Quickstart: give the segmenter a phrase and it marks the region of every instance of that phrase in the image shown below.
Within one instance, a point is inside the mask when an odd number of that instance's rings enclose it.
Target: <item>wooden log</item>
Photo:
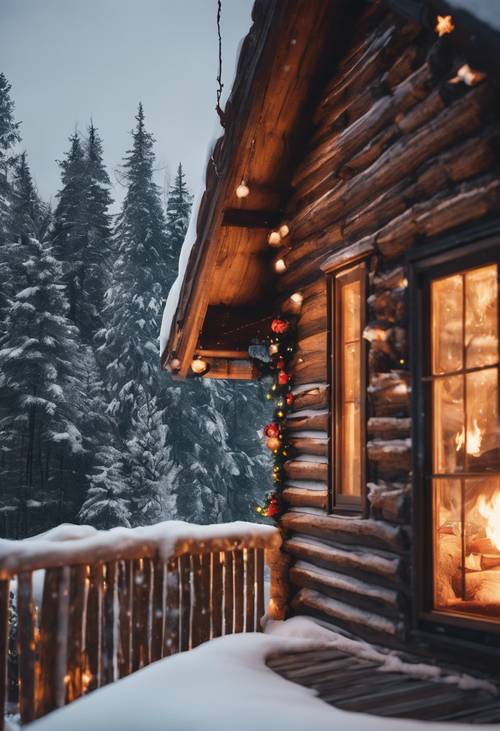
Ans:
[[[203,642],[210,640],[211,627],[210,604],[211,566],[211,553],[206,554],[202,554],[200,558],[201,578],[200,586],[201,590],[200,598],[201,602],[200,641]]]
[[[329,388],[327,384],[319,386],[315,386],[309,389],[302,390],[294,395],[293,411],[298,411],[304,409],[322,409],[327,408],[329,401]]]
[[[32,583],[32,572],[24,572],[18,576],[17,605],[17,647],[19,674],[19,710],[21,722],[26,724],[35,719],[35,674],[36,652],[36,622]]]
[[[311,455],[328,456],[328,438],[300,437],[291,437],[288,441],[295,451],[302,454]]]
[[[112,561],[105,564],[105,577],[103,599],[103,610],[102,614],[103,626],[102,636],[103,638],[102,659],[103,671],[103,684],[112,683],[116,678],[115,666],[116,658],[115,633],[117,620],[115,610],[116,589],[117,577],[117,567],[116,562]]]
[[[388,271],[381,272],[372,277],[372,281],[373,287],[378,290],[382,290],[398,288],[403,288],[407,286],[407,274],[405,268],[401,266],[396,266],[398,267],[392,268]]]
[[[390,558],[378,555],[372,551],[348,550],[328,545],[308,538],[294,537],[285,541],[284,547],[286,551],[296,558],[304,560],[324,568],[342,572],[349,576],[353,575],[370,580],[376,575],[378,582],[388,585],[393,585],[399,582],[403,571],[403,563],[400,557]]]
[[[270,573],[270,597],[268,611],[269,619],[278,620],[285,620],[287,613],[290,593],[289,578],[290,557],[281,549],[268,549],[266,552],[266,561],[269,567]]]
[[[254,632],[256,627],[255,622],[255,560],[254,549],[245,550],[244,558],[245,556],[245,632]]]
[[[293,371],[294,384],[299,385],[313,381],[326,381],[327,377],[327,359],[324,351],[309,353],[303,356],[298,355]]]
[[[6,710],[7,686],[7,664],[9,637],[9,605],[10,583],[9,579],[0,579],[0,729],[4,730],[4,722]]]
[[[164,578],[163,590],[166,594],[164,618],[164,632],[163,639],[162,656],[169,656],[179,651],[180,647],[180,604],[181,598],[179,565],[180,559],[171,559],[166,566],[166,575]]]
[[[347,518],[331,515],[322,515],[294,512],[288,512],[282,516],[280,523],[283,528],[298,533],[320,537],[324,540],[329,540],[350,545],[370,546],[400,553],[404,552],[407,547],[407,536],[405,531],[399,526],[390,525],[378,520],[355,518]]]
[[[367,422],[367,431],[369,435],[377,437],[384,437],[388,439],[401,438],[409,437],[411,428],[411,418],[383,417],[370,417]]]
[[[224,605],[223,588],[223,565],[220,552],[216,552],[212,554],[212,575],[211,598],[212,635],[213,638],[223,635],[223,609]]]
[[[283,498],[288,505],[294,507],[314,507],[326,510],[328,506],[328,492],[326,488],[321,490],[315,489],[314,490],[302,488],[286,484],[283,490]]]
[[[292,224],[295,236],[311,236],[313,232],[335,222],[340,215],[344,215],[357,208],[368,198],[373,195],[373,189],[381,192],[417,169],[420,165],[451,144],[465,137],[480,127],[482,119],[482,109],[490,102],[492,90],[483,85],[474,89],[450,107],[445,109],[429,124],[395,143],[387,150],[368,168],[345,183],[336,186],[309,205],[305,206],[292,220]]]
[[[165,562],[157,557],[153,561],[153,587],[152,606],[151,629],[151,662],[154,662],[163,656],[164,642],[165,609]]]
[[[376,636],[385,635],[389,637],[399,637],[403,630],[402,623],[397,620],[390,619],[336,600],[329,597],[325,597],[318,592],[310,589],[301,589],[292,601],[292,607],[300,612],[311,610],[313,614],[321,616],[342,626],[359,635],[365,636],[371,632]]]
[[[37,693],[36,716],[38,718],[64,705],[66,693],[65,684],[67,653],[67,632],[69,589],[69,568],[46,569],[43,592],[40,631],[40,680],[39,689]]]
[[[374,416],[407,416],[409,412],[411,390],[409,384],[409,373],[399,370],[392,370],[394,371],[374,375],[370,380],[370,384],[367,390],[372,407]]]
[[[88,673],[88,680],[86,684],[86,690],[91,691],[101,686],[102,682],[102,629],[103,563],[91,564],[88,568],[88,593],[86,618],[85,641],[86,665]]]
[[[244,565],[243,552],[241,550],[233,552],[234,572],[234,632],[237,633],[243,632],[244,628]]]
[[[133,604],[132,600],[133,592],[133,567],[131,561],[119,561],[118,586],[119,612],[119,636],[118,659],[118,674],[120,678],[128,675],[131,671],[131,649],[133,618]]]
[[[233,554],[229,551],[225,551],[223,555],[224,567],[224,635],[231,634],[234,632],[234,592],[233,569]]]
[[[316,462],[301,460],[288,460],[284,465],[285,472],[288,478],[292,480],[309,480],[327,482],[328,478],[328,464],[324,462]]]
[[[181,613],[180,634],[180,651],[184,651],[190,649],[190,630],[191,598],[191,564],[189,555],[183,555],[179,557],[180,585]]]
[[[376,439],[368,441],[367,446],[367,455],[369,460],[401,469],[409,469],[411,464],[411,439]]]
[[[315,414],[302,416],[294,414],[287,418],[286,423],[286,429],[289,431],[319,431],[326,432],[328,429],[328,421],[329,417],[328,413],[319,413]]]
[[[265,611],[264,602],[265,604],[264,573],[264,549],[255,549],[255,565],[256,593],[255,603],[256,609],[256,631],[262,631],[262,621]]]
[[[352,577],[348,577],[344,574],[334,572],[301,563],[290,568],[290,582],[300,588],[315,589],[323,594],[355,606],[379,613],[385,616],[398,617],[400,612],[400,600],[396,590],[374,584]]]
[[[67,672],[68,682],[66,688],[66,702],[71,702],[81,696],[84,691],[83,675],[86,669],[84,654],[84,623],[86,592],[87,566],[71,566],[70,571],[69,623],[68,630],[68,653]]]
[[[370,503],[370,511],[372,516],[376,518],[380,517],[391,522],[409,523],[409,503],[411,492],[411,485],[389,485],[383,481],[379,483],[368,483],[368,499]]]
[[[133,582],[133,618],[132,641],[132,671],[135,671],[149,664],[150,660],[150,646],[148,632],[149,603],[151,580],[151,559],[147,558],[145,559],[138,559],[134,561],[133,566],[134,575]]]

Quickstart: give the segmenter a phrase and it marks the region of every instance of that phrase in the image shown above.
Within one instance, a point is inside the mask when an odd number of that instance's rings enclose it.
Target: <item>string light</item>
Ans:
[[[239,185],[236,189],[236,196],[240,199],[246,198],[249,194],[250,190],[247,183],[243,178],[241,182]]]
[[[450,83],[456,84],[462,82],[471,87],[476,85],[482,81],[487,75],[477,70],[471,68],[468,64],[463,64],[457,71],[456,76],[450,79]]]
[[[170,363],[170,369],[172,372],[176,372],[180,370],[181,364],[180,360],[177,358],[173,358]]]
[[[290,301],[296,306],[294,307],[300,308],[303,302],[303,295],[299,292],[294,292],[290,297]]]
[[[276,247],[280,245],[281,241],[281,236],[279,232],[277,231],[272,231],[268,236],[268,242],[270,246]]]
[[[207,361],[198,356],[196,356],[193,360],[191,364],[191,368],[194,373],[198,375],[204,375],[209,369],[209,365]]]
[[[283,273],[286,269],[287,268],[285,260],[281,258],[275,261],[274,267],[276,272],[279,273]]]
[[[455,26],[451,15],[443,16],[438,15],[436,19],[436,23],[435,30],[439,37],[449,34],[455,29]]]
[[[285,223],[284,223],[280,226],[279,231],[279,233],[282,238],[284,238],[288,235],[290,231],[289,226]]]

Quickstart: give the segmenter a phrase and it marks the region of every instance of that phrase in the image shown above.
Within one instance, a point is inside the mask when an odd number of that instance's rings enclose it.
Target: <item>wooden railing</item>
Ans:
[[[0,730],[6,711],[19,712],[22,723],[27,723],[83,695],[163,657],[192,648],[205,641],[229,633],[259,631],[264,613],[265,563],[270,567],[270,601],[267,614],[278,619],[283,617],[284,583],[280,533],[273,527],[239,523],[216,526],[194,526],[174,521],[147,528],[98,531],[86,526],[61,526],[38,538],[19,541],[0,541]]]

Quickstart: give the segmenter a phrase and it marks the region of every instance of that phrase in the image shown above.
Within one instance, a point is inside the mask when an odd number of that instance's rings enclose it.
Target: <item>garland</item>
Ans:
[[[263,434],[266,439],[266,446],[272,451],[274,458],[272,478],[273,484],[273,489],[267,493],[262,504],[256,506],[255,510],[260,516],[277,519],[282,513],[284,506],[282,496],[282,491],[285,477],[284,464],[286,460],[290,455],[291,449],[287,439],[286,424],[286,416],[293,404],[294,398],[292,390],[291,362],[296,349],[294,323],[288,319],[278,317],[272,321],[271,328],[272,334],[266,339],[267,348],[270,360],[265,369],[274,376],[274,382],[265,398],[276,401],[273,420],[263,428]]]

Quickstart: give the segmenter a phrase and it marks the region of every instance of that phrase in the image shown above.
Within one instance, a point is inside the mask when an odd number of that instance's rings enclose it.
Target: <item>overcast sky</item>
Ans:
[[[91,116],[103,139],[105,158],[117,198],[123,194],[114,172],[130,142],[129,132],[133,125],[138,102],[142,99],[148,128],[155,135],[159,182],[172,175],[179,161],[185,166],[189,185],[194,190],[200,183],[209,143],[217,131],[215,110],[217,62],[216,0],[0,0],[0,68],[11,83],[17,119],[22,121],[23,148],[27,150],[33,174],[43,198],[53,198],[59,186],[59,169],[56,162],[68,148],[68,136],[77,128],[84,131]],[[252,0],[223,0],[222,16],[224,92],[228,92],[232,82],[239,43],[249,29]]]

